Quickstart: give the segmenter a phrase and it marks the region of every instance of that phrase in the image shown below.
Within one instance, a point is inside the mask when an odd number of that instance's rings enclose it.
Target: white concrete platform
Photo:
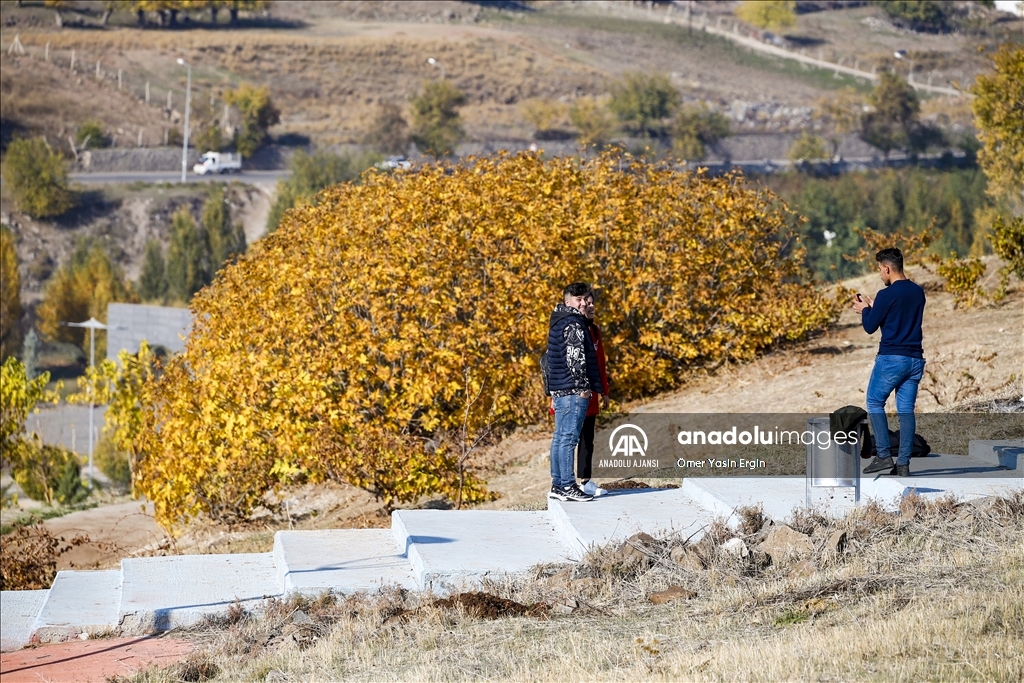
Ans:
[[[549,498],[548,509],[552,519],[575,559],[580,559],[590,548],[613,542],[620,542],[640,531],[652,534],[663,532],[676,532],[696,542],[716,516],[707,511],[680,489],[630,489],[613,491],[590,502],[563,502]]]
[[[1018,471],[1016,454],[1018,450],[1024,457],[1024,448],[1017,449],[1000,445],[983,449],[973,445],[978,442],[972,441],[972,449],[983,457],[940,454],[933,453],[925,457],[911,458],[911,476],[945,477],[965,479],[977,478],[996,479],[1020,477],[1024,468]],[[1001,444],[1006,442],[987,442]]]
[[[563,542],[547,511],[492,511],[399,510],[392,513],[392,529],[400,548],[404,548],[413,567],[419,588],[440,593],[479,585],[482,579],[523,572],[538,564],[567,562],[572,559],[570,550]]]
[[[760,504],[765,514],[781,522],[806,505],[805,479],[797,477],[690,477],[677,490],[621,490],[587,503],[550,502],[546,511],[442,510],[402,510],[392,513],[392,529],[293,531],[277,533],[273,553],[177,556],[122,560],[120,571],[60,571],[50,591],[4,591],[0,597],[0,647],[5,650],[21,648],[34,639],[65,637],[115,627],[126,635],[159,631],[195,624],[208,615],[223,614],[236,602],[247,608],[257,608],[263,599],[294,593],[371,591],[388,584],[440,593],[476,587],[489,578],[529,573],[536,565],[577,561],[590,546],[618,542],[637,532],[674,532],[696,539],[717,516],[738,524],[737,507]],[[904,496],[972,498],[1009,495],[1024,488],[1019,442],[974,442],[970,443],[971,456],[938,455],[911,460],[911,477],[880,475],[862,477],[861,502],[873,499],[892,510]],[[854,507],[854,488],[814,487],[810,504],[840,516]]]
[[[281,589],[285,595],[295,593],[314,595],[327,591],[346,594],[361,591],[371,591],[386,585],[393,585],[412,590],[419,587],[410,562],[390,529],[344,529],[315,531],[284,531],[276,533],[273,551]]]
[[[973,458],[1012,470],[1024,471],[1024,440],[1017,439],[1013,440],[971,440],[969,444],[969,456]]]
[[[77,637],[81,633],[96,633],[116,629],[118,625],[118,612],[121,600],[122,574],[119,570],[98,571],[59,571],[48,593],[46,602],[35,625],[35,637],[43,642],[59,641]]]
[[[939,498],[950,496],[964,501],[991,496],[1007,496],[1018,490],[1024,489],[1024,476],[991,478],[987,477],[952,478],[946,477],[913,476],[898,480],[903,489],[899,495],[904,496],[914,493],[925,498]]]
[[[119,621],[127,633],[161,631],[176,627],[194,625],[207,615],[223,613],[236,601],[246,608],[253,608],[258,601],[282,594],[273,553],[194,555],[143,558],[122,560],[123,581]]]
[[[761,504],[764,515],[776,520],[784,520],[790,517],[795,509],[807,507],[807,491],[805,477],[693,477],[684,479],[681,490],[710,513],[724,518],[729,525],[736,525],[740,521],[735,512],[737,508]],[[811,506],[836,515],[846,514],[856,506],[855,489],[851,487],[811,487]],[[905,488],[895,480],[895,476],[875,479],[862,479],[860,498],[862,503],[870,499],[878,500],[881,504],[894,503]]]
[[[21,649],[29,643],[34,631],[35,624],[49,594],[49,590],[33,590],[29,591],[0,591],[0,651],[4,652]]]

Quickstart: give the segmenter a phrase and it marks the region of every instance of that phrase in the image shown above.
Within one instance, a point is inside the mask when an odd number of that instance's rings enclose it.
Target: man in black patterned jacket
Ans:
[[[593,499],[578,487],[573,467],[575,451],[592,393],[602,393],[602,384],[596,355],[587,320],[581,313],[581,308],[591,292],[589,284],[579,282],[568,285],[563,291],[563,303],[557,305],[551,316],[548,339],[548,386],[555,414],[555,428],[550,449],[552,486],[549,497],[564,501],[588,501]]]

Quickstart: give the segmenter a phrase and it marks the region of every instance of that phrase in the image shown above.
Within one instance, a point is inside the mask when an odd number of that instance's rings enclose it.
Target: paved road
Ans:
[[[143,182],[147,183],[180,182],[180,170],[163,172],[116,172],[94,173],[70,173],[70,180],[84,184],[105,184]],[[235,174],[200,176],[190,172],[187,176],[187,182],[228,182],[234,180],[249,184],[272,184],[290,172],[285,169],[276,170],[260,170],[246,171]]]

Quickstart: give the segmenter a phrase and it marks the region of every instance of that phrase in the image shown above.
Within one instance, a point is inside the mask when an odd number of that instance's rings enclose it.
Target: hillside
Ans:
[[[2,3],[3,53],[1,60],[4,139],[33,130],[61,140],[88,118],[99,118],[121,146],[136,146],[141,127],[144,146],[162,144],[163,127],[180,125],[186,73],[173,62],[181,56],[193,65],[194,105],[244,81],[268,85],[283,118],[273,133],[307,136],[320,145],[361,141],[380,102],[406,104],[426,80],[447,78],[467,94],[468,104],[462,111],[470,140],[527,139],[533,132],[522,116],[522,102],[536,97],[564,101],[607,93],[610,84],[628,70],[668,72],[687,102],[703,101],[730,114],[734,129],[786,130],[801,127],[815,101],[843,86],[866,91],[864,82],[749,51],[723,38],[664,21],[665,9],[645,11],[625,3],[336,3],[282,2],[271,5],[270,17],[251,21],[234,30],[204,28],[205,13],[176,30],[137,29],[132,14],[115,13],[107,30],[95,30],[102,3],[77,2],[76,27],[54,30],[51,12],[43,7]],[[906,49],[918,80],[969,85],[977,73],[988,68],[986,53],[1019,30],[1019,19],[993,11],[972,8],[972,29],[941,35],[909,32],[887,23],[874,6],[804,13],[785,35],[788,48],[866,69],[910,69],[892,55]],[[701,20],[749,33],[753,27],[736,23],[734,2],[701,2],[698,10]],[[945,125],[970,123],[964,104],[931,97],[923,111]],[[6,54],[15,33],[26,49],[26,56]],[[150,106],[128,106],[131,97],[144,104],[146,82],[150,83]],[[72,50],[78,64],[74,75],[69,71]],[[41,63],[48,43],[51,63]],[[171,109],[165,112],[168,90],[172,91]],[[117,71],[122,71],[122,90],[117,89]],[[676,2],[676,20],[685,6]]]

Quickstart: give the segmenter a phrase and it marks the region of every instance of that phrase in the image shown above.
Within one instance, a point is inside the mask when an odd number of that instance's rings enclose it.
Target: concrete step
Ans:
[[[346,594],[362,591],[371,591],[386,585],[393,585],[412,590],[417,589],[417,581],[404,547],[400,547],[392,531],[388,529],[344,529],[334,530],[277,532],[273,552],[282,593],[286,595],[297,593],[312,596],[328,591]]]
[[[1016,439],[1012,440],[970,440],[968,456],[978,460],[1011,470],[1024,471],[1024,440]]]
[[[548,509],[552,520],[575,559],[581,559],[585,553],[593,547],[624,540],[635,533],[643,531],[650,534],[675,532],[692,541],[698,541],[715,516],[680,489],[630,489],[613,491],[590,502],[563,502],[549,498]]]
[[[195,555],[124,559],[121,564],[123,579],[119,621],[125,633],[146,633],[194,625],[208,615],[222,614],[235,602],[247,609],[255,608],[262,599],[281,596],[281,586],[273,553]]]
[[[59,571],[48,593],[46,602],[35,625],[33,638],[45,642],[61,641],[77,637],[82,633],[95,634],[116,629],[118,625],[118,613],[122,591],[122,573],[119,569],[98,571]]]
[[[404,549],[412,565],[418,588],[441,594],[480,586],[482,580],[529,571],[534,565],[566,562],[572,560],[572,553],[546,511],[492,511],[399,510],[392,513],[392,530],[400,548]]]
[[[31,590],[27,591],[0,591],[0,651],[4,652],[21,649],[29,643],[36,623],[49,594],[49,590]]]

